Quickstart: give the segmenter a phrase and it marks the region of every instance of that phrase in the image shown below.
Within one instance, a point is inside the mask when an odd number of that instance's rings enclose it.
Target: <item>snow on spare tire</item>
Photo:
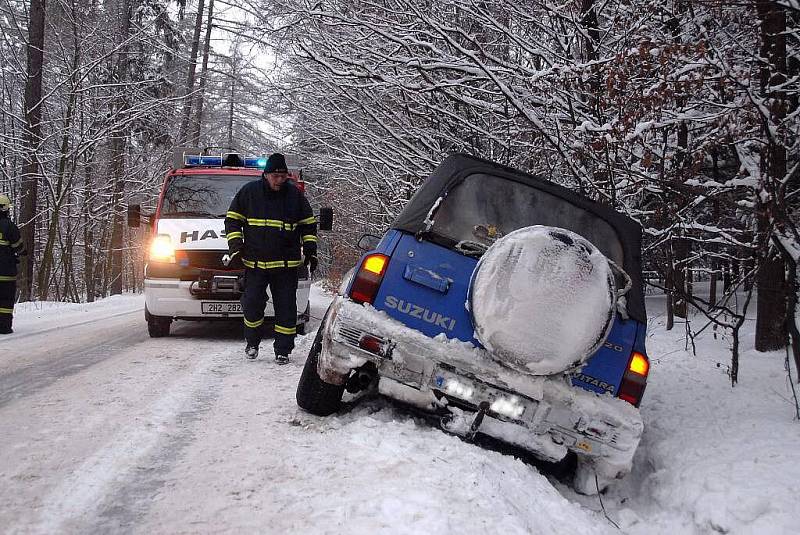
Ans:
[[[497,240],[482,256],[473,274],[470,291],[470,310],[477,338],[497,361],[521,372],[537,375],[547,375],[561,372],[581,364],[604,343],[613,322],[616,289],[613,274],[606,258],[594,245],[576,233],[560,228],[541,226],[533,226],[519,229]]]

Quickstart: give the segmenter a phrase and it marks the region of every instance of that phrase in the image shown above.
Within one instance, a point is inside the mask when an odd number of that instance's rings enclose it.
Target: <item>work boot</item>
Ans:
[[[275,358],[276,363],[280,365],[288,364],[289,362],[289,357],[288,355],[276,353]]]
[[[246,358],[250,360],[256,359],[258,355],[259,350],[258,346],[252,346],[248,344],[245,350]]]
[[[9,328],[0,328],[0,334],[11,334],[13,333],[13,329]]]

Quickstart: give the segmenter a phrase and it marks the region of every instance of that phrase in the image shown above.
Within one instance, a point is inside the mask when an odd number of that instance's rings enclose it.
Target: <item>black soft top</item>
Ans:
[[[487,174],[515,181],[563,199],[571,204],[589,212],[605,221],[616,231],[623,249],[623,268],[631,279],[632,287],[627,296],[627,308],[630,316],[641,322],[646,323],[646,313],[641,268],[641,246],[642,228],[636,221],[604,205],[593,201],[570,190],[539,177],[493,162],[464,154],[453,154],[445,159],[432,173],[407,204],[402,212],[392,224],[392,228],[414,234],[426,230],[426,219],[439,198],[444,195],[468,176],[474,174]]]

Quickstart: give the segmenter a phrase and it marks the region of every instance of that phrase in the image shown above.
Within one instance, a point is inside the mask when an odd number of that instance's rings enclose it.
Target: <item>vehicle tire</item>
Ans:
[[[324,328],[324,322],[320,327],[311,348],[297,387],[296,398],[298,406],[310,413],[320,416],[327,416],[336,412],[341,407],[341,401],[344,391],[344,385],[335,385],[324,382],[319,376],[317,369],[318,360],[322,349],[322,336]]]
[[[171,323],[171,319],[162,317],[150,316],[147,322],[149,335],[154,338],[170,336],[169,335]]]

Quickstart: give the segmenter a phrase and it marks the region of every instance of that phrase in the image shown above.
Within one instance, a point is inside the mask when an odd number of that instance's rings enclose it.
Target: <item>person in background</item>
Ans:
[[[10,218],[11,200],[6,194],[0,194],[0,334],[12,334],[13,309],[16,298],[16,284],[18,256],[24,253],[19,229]]]
[[[245,354],[247,359],[257,358],[262,336],[267,287],[270,288],[275,313],[274,344],[275,361],[279,364],[286,364],[294,347],[297,319],[296,293],[298,282],[298,267],[305,263],[313,273],[317,267],[317,224],[309,202],[297,186],[288,179],[288,169],[283,154],[275,153],[268,158],[262,179],[247,183],[235,194],[225,218],[225,229],[228,242],[230,263],[243,264],[245,271],[245,286],[241,301],[244,319],[246,345]]]

